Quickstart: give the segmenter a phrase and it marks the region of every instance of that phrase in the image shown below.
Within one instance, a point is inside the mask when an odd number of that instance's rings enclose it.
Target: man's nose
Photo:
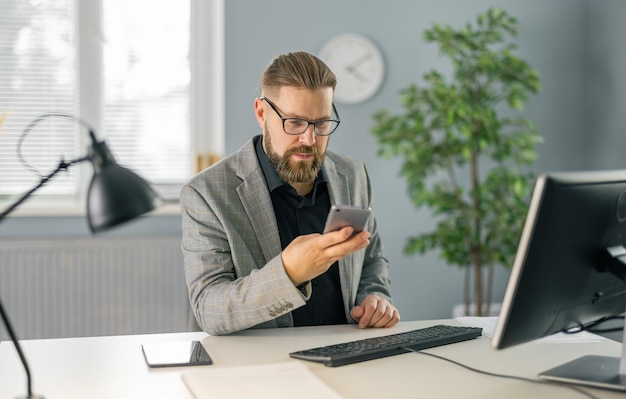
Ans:
[[[308,146],[312,146],[316,141],[316,136],[314,131],[315,127],[315,125],[310,123],[305,132],[299,135],[299,140],[300,144]]]

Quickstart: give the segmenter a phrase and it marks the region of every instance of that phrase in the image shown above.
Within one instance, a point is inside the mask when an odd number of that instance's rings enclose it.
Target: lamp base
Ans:
[[[15,399],[45,399],[45,397],[37,395],[31,395],[29,396],[20,396]]]

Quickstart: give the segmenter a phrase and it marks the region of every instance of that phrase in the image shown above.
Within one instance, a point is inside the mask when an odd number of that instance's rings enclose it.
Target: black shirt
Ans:
[[[330,200],[326,176],[321,169],[310,192],[302,198],[293,187],[281,179],[269,161],[262,147],[262,136],[254,138],[257,156],[266,179],[277,221],[281,243],[282,250],[297,236],[322,232],[330,207]],[[326,272],[312,280],[312,294],[306,305],[292,311],[295,326],[304,326],[338,324],[347,324],[344,308],[337,261]]]

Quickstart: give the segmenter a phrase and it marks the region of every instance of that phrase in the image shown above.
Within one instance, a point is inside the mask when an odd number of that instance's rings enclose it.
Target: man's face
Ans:
[[[255,103],[255,113],[264,133],[263,142],[264,148],[269,160],[275,168],[281,179],[289,183],[312,184],[322,166],[329,139],[329,136],[318,136],[314,134],[314,128],[311,124],[304,133],[299,135],[289,135],[284,132],[282,120],[267,102],[257,99]],[[283,117],[295,117],[310,120],[330,119],[332,115],[332,89],[328,88],[316,90],[311,90],[292,87],[281,87],[273,99],[267,96]]]

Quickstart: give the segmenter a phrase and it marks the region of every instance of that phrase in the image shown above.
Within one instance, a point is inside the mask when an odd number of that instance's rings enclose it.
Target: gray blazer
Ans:
[[[182,218],[182,248],[185,272],[191,306],[200,327],[209,334],[225,334],[249,328],[293,327],[291,310],[304,305],[311,294],[311,283],[306,284],[304,292],[295,287],[287,275],[282,264],[280,237],[269,191],[251,139],[240,149],[194,177],[182,189],[180,199]],[[382,245],[377,229],[376,220],[373,213],[365,229],[371,233],[369,246],[339,261],[340,279],[346,317],[351,322],[350,309],[364,300],[369,294],[376,293],[391,301],[388,261],[384,258]],[[373,207],[373,193],[367,172],[363,163],[352,158],[327,151],[323,167],[329,182],[328,187],[332,204],[347,204]]]

